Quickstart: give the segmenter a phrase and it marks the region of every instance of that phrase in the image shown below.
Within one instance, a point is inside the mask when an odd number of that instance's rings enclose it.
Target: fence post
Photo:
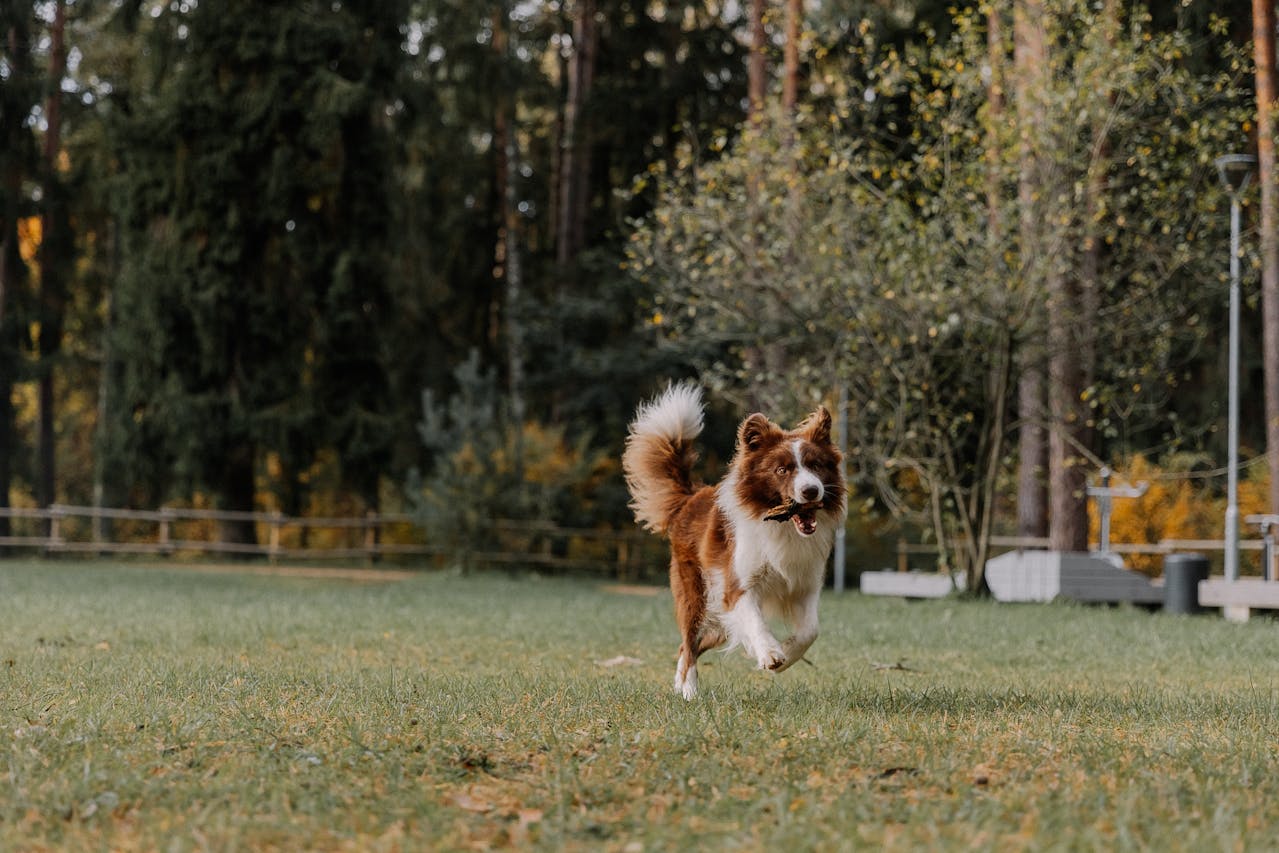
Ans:
[[[166,556],[172,555],[171,540],[171,527],[172,513],[170,509],[166,507],[160,508],[159,533],[159,537],[160,553]]]
[[[61,520],[63,516],[63,509],[60,505],[54,504],[49,507],[49,517],[48,536],[46,544],[46,552],[58,551],[63,543],[60,527]]]
[[[366,553],[366,562],[371,565],[377,561],[378,531],[378,515],[370,509],[366,514],[364,545]]]
[[[909,568],[909,561],[907,553],[907,544],[905,538],[899,538],[897,545],[897,570],[900,572],[906,572]]]
[[[627,539],[620,535],[617,541],[617,574],[619,580],[631,580],[629,564],[629,544]]]
[[[280,534],[283,516],[277,509],[271,513],[268,552],[269,561],[273,564],[278,562],[280,551]]]

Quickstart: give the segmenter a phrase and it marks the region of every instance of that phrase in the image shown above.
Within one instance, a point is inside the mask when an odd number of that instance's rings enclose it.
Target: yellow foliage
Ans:
[[[18,220],[18,230],[19,250],[22,260],[28,264],[35,262],[42,240],[42,220],[37,216],[23,218]]]
[[[1203,478],[1187,476],[1189,472],[1163,469],[1139,454],[1132,457],[1111,478],[1112,485],[1150,483],[1147,492],[1139,498],[1113,498],[1110,528],[1110,544],[1156,544],[1164,540],[1219,540],[1223,538],[1225,498],[1222,494],[1222,478]],[[1239,513],[1241,519],[1249,515],[1268,512],[1268,473],[1263,464],[1253,467],[1239,485]],[[1131,568],[1153,575],[1162,574],[1162,556],[1151,554],[1124,554],[1125,562]],[[1090,541],[1097,542],[1100,534],[1100,522],[1097,501],[1089,500]],[[1255,558],[1246,553],[1242,558],[1245,574]],[[1255,530],[1243,527],[1241,537],[1256,536]],[[1208,551],[1209,556],[1220,556]]]

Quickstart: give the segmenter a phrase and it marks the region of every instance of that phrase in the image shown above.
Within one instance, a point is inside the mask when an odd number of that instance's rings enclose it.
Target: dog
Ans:
[[[704,407],[700,388],[688,383],[670,385],[662,395],[640,406],[629,429],[622,464],[635,518],[644,528],[668,538],[671,548],[670,581],[681,640],[674,678],[675,690],[691,701],[698,692],[698,656],[716,647],[741,648],[764,670],[782,672],[801,659],[818,636],[818,601],[837,528],[843,525],[847,510],[841,453],[831,439],[831,414],[821,406],[789,432],[758,413],[749,415],[738,427],[735,451],[726,474],[715,487],[694,482],[692,472],[697,456],[693,443],[703,430]],[[766,620],[771,617],[783,619],[794,633],[782,643],[777,640]]]

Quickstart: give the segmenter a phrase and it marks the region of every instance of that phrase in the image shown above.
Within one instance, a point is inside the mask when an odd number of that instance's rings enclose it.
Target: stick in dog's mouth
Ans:
[[[764,520],[781,522],[792,521],[801,535],[810,536],[816,529],[816,512],[823,505],[819,502],[801,503],[793,500],[785,504],[775,507],[764,516]]]

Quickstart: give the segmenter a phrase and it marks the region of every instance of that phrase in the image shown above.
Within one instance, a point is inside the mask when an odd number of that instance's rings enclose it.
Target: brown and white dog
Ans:
[[[636,520],[649,530],[668,537],[671,547],[670,579],[681,641],[674,686],[687,700],[697,695],[697,658],[704,652],[722,645],[742,647],[764,669],[779,673],[801,659],[818,635],[818,601],[836,531],[847,515],[840,453],[831,440],[831,415],[820,407],[792,430],[784,430],[759,413],[748,416],[738,428],[736,449],[727,474],[716,487],[694,483],[691,471],[697,457],[692,442],[703,430],[703,401],[698,387],[680,383],[639,408],[630,429],[622,462]],[[784,619],[794,634],[781,643],[766,624],[769,616]]]

